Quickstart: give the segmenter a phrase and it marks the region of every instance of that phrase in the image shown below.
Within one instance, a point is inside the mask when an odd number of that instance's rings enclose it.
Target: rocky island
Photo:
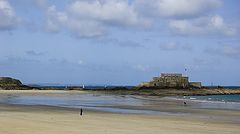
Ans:
[[[204,95],[219,95],[236,94],[240,94],[240,89],[238,88],[233,88],[235,89],[218,86],[212,86],[210,87],[202,86],[201,82],[189,82],[189,78],[188,77],[178,73],[162,73],[161,75],[157,77],[153,77],[152,81],[140,83],[139,85],[131,88],[123,87],[104,88],[94,89],[93,92],[99,92],[119,94],[128,95],[136,95],[157,96],[185,96]],[[81,90],[89,90],[93,91],[90,89],[85,88]]]
[[[0,77],[0,90],[69,90],[69,91],[73,90],[95,92],[99,92],[107,94],[112,94],[133,95],[138,95],[159,96],[183,96],[204,95],[215,95],[236,94],[240,94],[240,89],[238,88],[230,89],[232,88],[220,87],[221,86],[213,87],[208,87],[202,86],[201,82],[189,82],[188,77],[184,76],[181,74],[168,73],[166,74],[162,74],[158,77],[153,77],[153,78],[150,82],[146,82],[142,83],[137,86],[129,88],[129,87],[120,86],[110,87],[101,87],[93,89],[85,87],[86,88],[84,88],[80,86],[70,86],[65,88],[49,87],[36,87],[24,85],[21,81],[13,78],[7,77]]]

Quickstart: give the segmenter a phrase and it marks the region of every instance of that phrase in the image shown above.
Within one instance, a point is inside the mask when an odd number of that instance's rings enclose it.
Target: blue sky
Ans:
[[[56,83],[65,84],[134,85],[144,81],[149,81],[153,76],[157,76],[162,72],[175,72],[187,74],[192,81],[202,81],[204,85],[209,85],[212,83],[216,85],[240,85],[240,37],[239,31],[240,17],[240,0],[0,0],[0,76],[8,76],[17,78],[21,80],[25,83]]]

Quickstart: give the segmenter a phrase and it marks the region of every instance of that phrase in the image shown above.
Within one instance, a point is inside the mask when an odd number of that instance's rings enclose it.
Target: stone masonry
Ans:
[[[139,86],[142,87],[150,87],[167,88],[188,88],[190,87],[201,88],[201,82],[189,82],[188,77],[186,76],[181,75],[183,74],[177,73],[161,73],[161,76],[157,77],[153,77],[153,79],[149,82],[145,82],[140,84]]]

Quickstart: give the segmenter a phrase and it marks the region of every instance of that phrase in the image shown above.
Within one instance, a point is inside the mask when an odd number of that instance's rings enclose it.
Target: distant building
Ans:
[[[188,77],[178,73],[161,73],[161,76],[157,77],[153,77],[153,79],[149,82],[144,82],[139,85],[141,87],[151,87],[168,88],[188,88],[190,87],[201,88],[201,82],[189,82]]]

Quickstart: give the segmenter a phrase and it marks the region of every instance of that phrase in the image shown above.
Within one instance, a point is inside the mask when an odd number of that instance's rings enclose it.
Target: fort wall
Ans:
[[[153,77],[153,79],[149,82],[145,82],[140,84],[139,86],[150,87],[167,88],[185,88],[194,87],[201,88],[201,82],[189,82],[189,78],[186,76],[181,75],[183,74],[177,73],[160,73],[162,74],[158,77]]]

